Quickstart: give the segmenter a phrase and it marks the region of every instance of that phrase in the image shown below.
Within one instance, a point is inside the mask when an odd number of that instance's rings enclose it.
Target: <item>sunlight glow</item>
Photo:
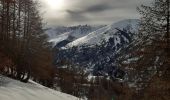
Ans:
[[[46,0],[47,3],[50,8],[54,10],[62,10],[63,9],[65,5],[65,1],[63,0]]]

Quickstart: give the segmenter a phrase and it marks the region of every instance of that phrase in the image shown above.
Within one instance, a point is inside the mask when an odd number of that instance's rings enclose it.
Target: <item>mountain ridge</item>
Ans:
[[[54,49],[58,50],[57,51],[55,55],[55,64],[61,68],[63,67],[61,66],[70,66],[68,65],[63,63],[63,61],[68,62],[72,62],[73,66],[81,67],[85,68],[87,72],[91,73],[94,75],[111,75],[112,77],[116,77],[116,76],[120,77],[124,76],[120,74],[126,74],[121,70],[119,69],[118,65],[114,65],[116,64],[116,55],[120,50],[120,49],[124,47],[130,43],[135,39],[135,34],[137,34],[137,30],[139,20],[135,19],[127,19],[129,20],[124,20],[112,25],[105,26],[95,31],[90,33],[85,36],[75,40],[74,39],[73,43],[76,41],[78,44],[81,43],[81,45],[77,45],[69,46],[71,45],[69,44],[73,42],[67,43],[66,46],[65,46],[58,48],[57,45]],[[85,41],[87,44],[77,41],[85,38]]]

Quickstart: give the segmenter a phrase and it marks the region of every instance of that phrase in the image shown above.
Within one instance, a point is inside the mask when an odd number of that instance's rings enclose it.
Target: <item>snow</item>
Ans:
[[[55,29],[53,28],[49,29],[46,31],[46,33],[48,36],[49,40],[54,38],[58,36],[57,35],[56,33],[57,33]]]
[[[140,57],[133,57],[135,58],[130,58],[126,60],[128,61],[123,61],[124,64],[129,64],[140,59]]]
[[[81,25],[77,25],[79,26],[65,27],[61,27],[51,28],[47,29],[45,33],[47,34],[48,38],[48,42],[53,43],[54,46],[60,42],[68,39],[68,37],[74,37],[74,40],[82,37],[88,34],[88,33],[92,33],[91,32],[96,30],[104,26],[95,26]]]
[[[58,43],[62,41],[67,39],[69,36],[70,32],[65,32],[67,33],[64,33],[60,35],[59,35],[55,38],[49,40],[48,42],[53,43],[53,47],[54,46]]]
[[[71,47],[80,45],[85,44],[95,44],[93,43],[101,41],[101,37],[102,38],[106,35],[103,35],[106,31],[107,30],[110,28],[107,26],[105,27],[104,27],[98,30],[88,34],[88,35],[85,36],[76,40],[71,43],[70,43],[67,45]],[[100,41],[99,39],[100,37]]]
[[[137,29],[139,21],[140,20],[134,19],[125,19],[127,20],[120,21],[111,25],[106,26],[99,29],[90,33],[89,34],[74,41],[68,44],[67,45],[66,47],[68,48],[76,46],[82,46],[86,45],[88,46],[95,45],[99,45],[104,41],[109,41],[107,40],[111,37],[114,37],[115,34],[115,36],[117,35],[116,32],[117,32],[116,28],[122,29],[127,27],[129,25],[131,28],[132,29],[131,32],[136,32],[138,28]],[[120,41],[120,39],[117,40],[119,41],[115,41],[117,45]]]
[[[23,83],[6,77],[2,76],[0,76],[0,100],[75,100],[79,99],[73,96],[56,91],[43,86],[37,83],[30,80],[29,83]]]

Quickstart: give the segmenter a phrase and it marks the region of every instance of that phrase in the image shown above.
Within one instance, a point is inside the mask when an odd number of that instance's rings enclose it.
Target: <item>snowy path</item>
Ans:
[[[28,83],[22,83],[18,81],[4,77],[0,76],[0,100],[77,100],[79,99],[73,96],[56,91],[53,90],[43,86],[31,81]]]

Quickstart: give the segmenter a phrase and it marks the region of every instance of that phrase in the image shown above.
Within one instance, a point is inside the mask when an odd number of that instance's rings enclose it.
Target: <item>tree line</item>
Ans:
[[[126,53],[128,53],[129,57],[130,58],[122,58],[119,61],[120,66],[124,68],[129,68],[128,73],[128,78],[135,83],[137,88],[136,93],[132,93],[134,94],[129,96],[131,96],[131,98],[126,100],[137,100],[135,99],[142,100],[166,100],[170,99],[169,95],[170,95],[169,89],[170,89],[170,58],[170,31],[169,33],[170,25],[170,1],[168,0],[153,0],[153,2],[149,5],[142,5],[137,8],[137,9],[141,15],[140,22],[139,33],[138,37],[140,38],[139,40],[135,41],[135,45],[131,48],[132,47],[128,47],[131,49],[127,49]],[[132,58],[139,58],[129,62],[131,63],[124,64],[123,61]]]
[[[44,33],[42,19],[39,12],[39,3],[34,0],[0,0],[0,72],[3,74],[22,81],[26,82],[31,78],[43,84],[48,85],[52,79],[54,75],[53,70],[52,60],[52,56],[50,48],[50,44],[46,42],[47,37]]]

